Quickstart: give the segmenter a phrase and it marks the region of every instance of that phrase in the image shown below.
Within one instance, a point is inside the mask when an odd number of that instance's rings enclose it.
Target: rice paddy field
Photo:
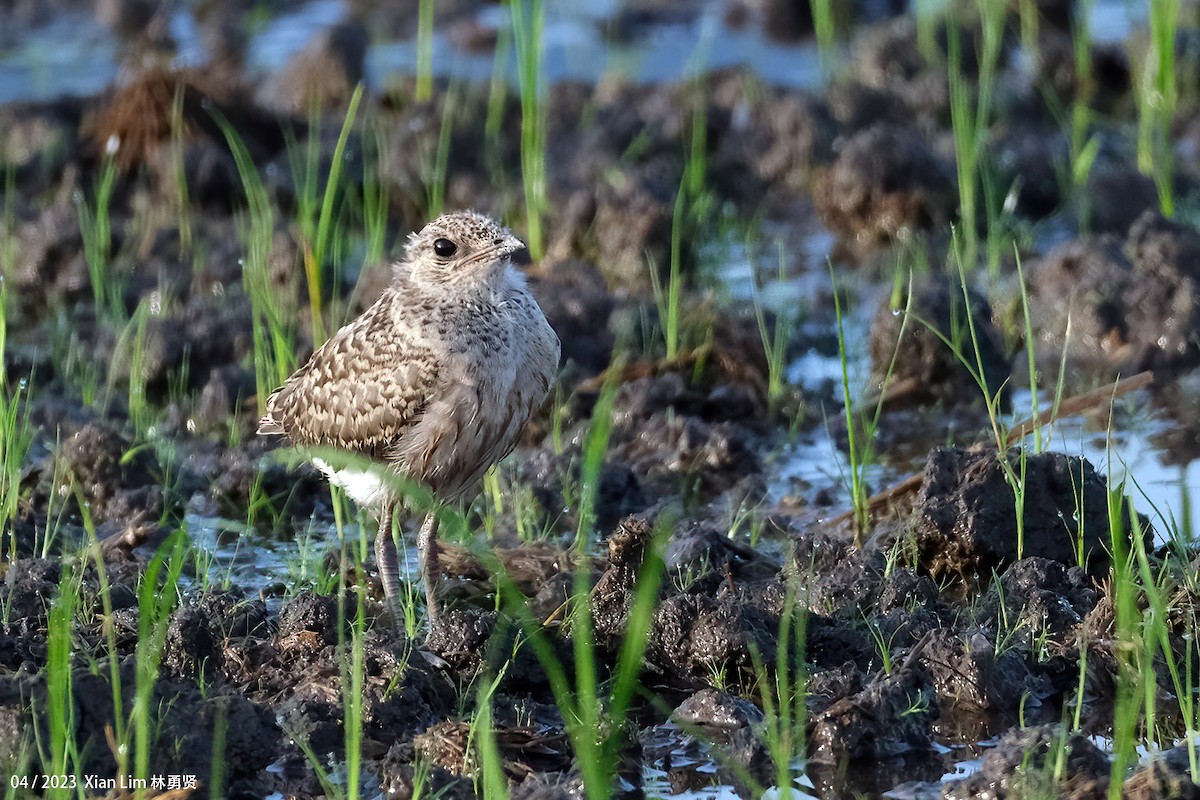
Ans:
[[[0,790],[6,798],[980,798],[1200,798],[1200,511],[1200,7],[1192,0],[445,0],[175,0],[13,0],[0,6]],[[402,609],[387,613],[371,543],[377,523],[294,452],[255,433],[268,394],[387,287],[410,232],[455,208],[495,216],[528,244],[521,268],[563,347],[555,386],[514,451],[456,506],[413,487],[406,532],[434,510],[443,530],[442,620],[429,627],[412,536],[404,536]]]

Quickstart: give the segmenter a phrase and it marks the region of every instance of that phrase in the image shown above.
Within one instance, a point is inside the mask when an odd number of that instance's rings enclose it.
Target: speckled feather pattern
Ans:
[[[410,238],[406,259],[396,266],[392,284],[364,314],[335,333],[268,401],[258,432],[283,435],[296,446],[329,446],[361,454],[390,466],[399,474],[427,486],[444,500],[453,502],[475,484],[488,467],[507,454],[547,394],[558,368],[559,342],[509,257],[521,243],[489,218],[469,211],[441,217]],[[358,500],[374,507],[392,500],[377,485],[364,487],[314,461]],[[457,245],[452,259],[435,255],[434,242],[445,239]]]

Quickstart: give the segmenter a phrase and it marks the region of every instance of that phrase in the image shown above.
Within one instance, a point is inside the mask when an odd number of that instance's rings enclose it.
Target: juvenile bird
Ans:
[[[461,499],[491,465],[510,452],[526,424],[544,401],[558,368],[560,343],[511,258],[526,245],[489,217],[470,211],[444,214],[409,237],[404,260],[395,265],[391,284],[367,311],[337,332],[268,399],[257,433],[284,436],[297,447],[327,446],[359,454],[402,477],[422,484],[447,504]],[[379,515],[375,554],[392,621],[400,621],[399,571],[392,517],[403,500],[374,469],[339,468],[313,457],[312,462],[357,503]],[[435,513],[430,511],[419,529],[417,547],[431,628],[440,617],[436,589],[439,576]]]

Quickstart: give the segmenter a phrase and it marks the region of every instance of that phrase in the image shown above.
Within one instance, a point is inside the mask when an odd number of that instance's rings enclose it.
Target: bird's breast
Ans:
[[[389,462],[398,472],[422,483],[448,501],[464,494],[490,466],[509,452],[527,423],[542,403],[557,370],[558,340],[529,294],[518,291],[501,302],[463,304],[427,320],[427,334],[439,340],[439,387],[428,398],[419,422],[406,432],[389,454]]]

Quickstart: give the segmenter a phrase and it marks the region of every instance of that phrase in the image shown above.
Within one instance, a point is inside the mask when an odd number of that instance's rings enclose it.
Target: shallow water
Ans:
[[[1118,410],[1110,424],[1106,408],[1087,416],[1075,415],[1065,417],[1042,429],[1041,448],[1085,457],[1113,488],[1123,484],[1136,509],[1149,518],[1160,545],[1175,536],[1189,542],[1194,531],[1200,530],[1200,511],[1190,499],[1200,493],[1200,464],[1194,460],[1182,465],[1169,463],[1169,454],[1154,440],[1176,424],[1164,410],[1153,407],[1145,389],[1116,401]],[[829,432],[830,425],[819,425],[790,444],[776,463],[772,488],[777,499],[793,490],[797,483],[837,497],[830,515],[840,514],[850,504],[849,486],[850,462]],[[818,389],[832,381],[841,381],[841,364],[838,358],[812,350],[791,362],[788,378],[803,388]],[[845,323],[851,391],[861,398],[867,392],[854,389],[867,386],[866,334],[870,322],[860,313],[850,312]],[[875,492],[923,468],[924,458],[910,462],[890,460],[884,452],[879,462],[870,465],[863,476]],[[1025,388],[1013,392],[1012,412],[1002,418],[1007,425],[1018,424],[1033,415],[1032,393]],[[1053,407],[1053,391],[1039,391],[1037,408],[1043,416]],[[1026,439],[1027,447],[1036,447],[1033,435]]]
[[[207,554],[211,561],[207,564],[208,580],[217,585],[236,585],[246,590],[262,594],[271,608],[283,594],[274,590],[285,586],[295,589],[309,587],[331,579],[323,563],[325,555],[340,548],[337,531],[331,525],[312,523],[300,530],[268,533],[235,520],[189,513],[183,522],[197,550]],[[402,547],[399,560],[401,580],[420,581],[419,564],[415,548]],[[345,525],[343,536],[347,547],[365,546],[370,553],[371,539],[361,544],[359,525]],[[413,537],[401,537],[405,543]]]
[[[592,82],[615,74],[640,83],[676,80],[700,70],[745,64],[769,83],[793,87],[809,87],[818,84],[822,76],[816,45],[810,40],[794,45],[782,45],[765,38],[756,25],[732,28],[723,21],[723,2],[708,2],[668,23],[637,28],[627,40],[606,39],[602,26],[620,4],[612,0],[597,3],[565,0],[546,4],[543,73],[548,82],[568,79]],[[64,95],[85,96],[100,92],[117,78],[124,48],[119,38],[90,15],[64,14],[43,25],[0,38],[0,104],[20,100],[45,100]],[[290,5],[251,36],[245,53],[249,70],[264,75],[277,71],[319,31],[348,17],[348,9],[343,0],[310,0]],[[414,74],[418,47],[415,40],[372,40],[366,59],[367,88],[377,90],[395,77]],[[432,68],[435,76],[477,81],[491,78],[495,65],[494,55],[465,53],[452,44],[444,31],[434,30]],[[1119,42],[1146,20],[1145,4],[1124,0],[1097,0],[1091,10],[1091,32],[1097,42]],[[171,11],[166,24],[177,48],[172,62],[182,67],[203,64],[208,55],[191,8],[182,4]],[[475,23],[484,30],[499,30],[509,24],[505,8],[491,5],[480,11]],[[512,58],[505,66],[507,77],[516,83],[516,61]]]
[[[0,51],[0,104],[20,100],[44,100],[66,94],[81,96],[99,93],[116,78],[119,43],[111,33],[92,17],[87,15],[64,15],[45,25],[27,32],[19,43]]]
[[[1197,531],[1197,510],[1187,498],[1200,491],[1200,468],[1195,460],[1181,466],[1166,463],[1166,453],[1152,440],[1175,424],[1166,413],[1136,399],[1122,404],[1131,412],[1122,415],[1110,434],[1104,422],[1076,416],[1060,420],[1047,432],[1045,440],[1047,448],[1085,456],[1101,474],[1107,475],[1110,487],[1123,482],[1137,509],[1151,519],[1159,542],[1164,542],[1176,531],[1187,540],[1189,532]],[[1013,407],[1026,409],[1024,416],[1028,416],[1030,393],[1026,391],[1016,393]],[[1043,411],[1052,405],[1052,397],[1044,391],[1039,402]]]
[[[1153,405],[1146,389],[1118,399],[1110,421],[1107,405],[1085,416],[1070,415],[1041,430],[1041,448],[1085,457],[1113,487],[1124,484],[1137,509],[1148,517],[1161,544],[1177,534],[1187,541],[1200,527],[1200,508],[1188,499],[1200,492],[1200,463],[1194,460],[1179,466],[1156,440],[1177,424],[1166,411]],[[786,366],[787,381],[814,396],[827,396],[832,386],[838,403],[811,411],[826,422],[800,432],[771,459],[771,500],[779,501],[800,489],[810,495],[817,492],[835,499],[828,516],[840,515],[850,504],[850,462],[829,430],[844,429],[841,406],[843,363],[836,352],[815,345],[794,357]],[[808,237],[799,276],[779,278],[747,259],[743,247],[727,247],[727,260],[717,273],[726,296],[738,303],[756,303],[773,313],[798,314],[803,318],[813,310],[805,305],[809,298],[831,296],[833,279],[825,266],[834,238],[826,231],[817,231]],[[868,348],[871,320],[891,287],[859,284],[839,287],[844,306],[842,323],[850,394],[855,402],[872,394]],[[923,468],[924,457],[909,461],[885,452],[864,471],[864,479],[875,492]],[[1012,426],[1034,416],[1033,394],[1027,387],[1013,390],[1011,412],[1001,420]],[[1053,388],[1039,390],[1036,409],[1043,416],[1054,406]],[[835,323],[823,318],[811,323],[816,334],[836,332]],[[1025,444],[1035,447],[1035,437],[1029,436]],[[933,448],[944,442],[928,442]]]

